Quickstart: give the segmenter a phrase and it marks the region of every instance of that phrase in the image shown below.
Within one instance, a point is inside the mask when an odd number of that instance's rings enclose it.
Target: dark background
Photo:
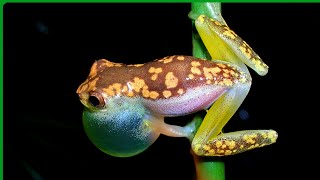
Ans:
[[[191,22],[187,15],[191,7],[190,3],[114,4],[15,4],[9,3],[4,5],[4,146],[4,179],[79,179],[123,179],[128,175],[133,179],[193,179],[194,173],[193,159],[189,152],[189,142],[183,138],[170,138],[163,135],[145,152],[130,158],[115,158],[103,153],[91,144],[82,127],[81,115],[83,107],[75,92],[77,88],[85,79],[94,60],[104,58],[116,62],[131,63],[142,63],[166,56],[178,54],[191,55]],[[298,162],[310,153],[313,146],[304,143],[304,139],[310,119],[301,110],[312,105],[298,102],[305,99],[312,99],[316,82],[307,82],[317,74],[311,70],[318,58],[312,54],[317,53],[319,45],[320,4],[296,4],[280,3],[274,4],[222,3],[223,16],[230,27],[253,48],[270,68],[267,76],[261,77],[252,71],[253,83],[250,92],[239,110],[248,112],[249,118],[241,119],[238,111],[223,130],[227,132],[249,129],[275,129],[279,134],[278,142],[272,145],[237,155],[219,158],[225,162],[227,179],[278,179],[302,173],[301,166]],[[168,119],[171,123],[184,124],[193,116]],[[306,89],[314,90],[307,93]]]

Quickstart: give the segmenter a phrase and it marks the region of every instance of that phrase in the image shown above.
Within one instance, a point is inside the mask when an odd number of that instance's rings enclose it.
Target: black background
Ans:
[[[183,138],[170,138],[163,135],[145,152],[130,158],[115,158],[103,153],[93,146],[84,133],[81,120],[82,106],[75,92],[80,83],[84,81],[94,60],[104,58],[116,62],[131,63],[142,63],[166,56],[178,54],[191,55],[191,22],[187,15],[191,7],[190,3],[112,4],[15,4],[10,3],[4,5],[4,145],[4,179],[67,179],[123,179],[127,176],[140,179],[194,179],[193,159],[189,152],[189,142]],[[303,107],[313,106],[308,103],[300,103],[300,100],[313,99],[315,82],[307,82],[316,76],[312,68],[318,57],[313,55],[317,53],[319,45],[320,4],[259,3],[222,3],[223,16],[230,27],[253,48],[270,68],[267,76],[261,77],[252,71],[253,85],[240,109],[249,112],[249,118],[243,121],[237,112],[225,128],[225,132],[249,129],[274,129],[280,134],[276,144],[237,155],[220,158],[225,161],[226,179],[279,179],[298,174],[302,171],[298,161],[311,152],[310,147],[303,143],[305,135],[310,119],[302,112]],[[192,117],[166,119],[169,123],[184,124]]]

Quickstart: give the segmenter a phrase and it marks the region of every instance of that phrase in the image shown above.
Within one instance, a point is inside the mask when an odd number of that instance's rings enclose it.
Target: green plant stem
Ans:
[[[200,157],[196,155],[193,154],[194,161],[196,169],[197,180],[224,180],[225,178],[225,169],[224,162],[220,160],[216,157]]]
[[[206,59],[211,60],[211,57],[208,52],[199,35],[196,30],[195,26],[194,21],[199,15],[203,14],[207,16],[211,17],[225,24],[225,22],[221,15],[221,3],[215,2],[205,3],[207,2],[195,2],[191,4],[191,11],[189,16],[192,20],[192,36],[193,52],[193,56]],[[224,163],[217,157],[201,157],[196,155],[192,153],[193,154],[196,171],[197,180],[225,180],[225,170]]]

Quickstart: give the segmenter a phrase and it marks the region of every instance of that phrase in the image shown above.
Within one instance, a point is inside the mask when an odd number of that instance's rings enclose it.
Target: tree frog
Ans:
[[[104,59],[97,60],[92,66],[88,78],[81,84],[77,90],[80,100],[85,107],[83,114],[83,122],[85,131],[94,145],[107,154],[118,157],[128,157],[136,155],[144,151],[162,134],[174,137],[186,137],[190,139],[193,152],[200,156],[222,156],[236,154],[251,149],[268,145],[275,142],[278,134],[272,130],[253,130],[225,133],[221,133],[222,129],[239,107],[248,93],[251,85],[251,77],[245,63],[261,75],[266,75],[268,67],[250,47],[226,25],[202,15],[196,19],[196,27],[213,60],[209,60],[183,55],[168,56],[145,64],[132,64],[128,65],[114,62]],[[165,123],[164,118],[188,115],[209,108],[202,122],[195,120],[183,127]]]

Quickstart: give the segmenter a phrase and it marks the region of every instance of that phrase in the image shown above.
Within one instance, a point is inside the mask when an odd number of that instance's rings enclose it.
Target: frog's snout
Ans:
[[[89,93],[79,92],[78,91],[76,92],[79,98],[80,102],[84,105],[85,105],[89,95],[87,94]]]

